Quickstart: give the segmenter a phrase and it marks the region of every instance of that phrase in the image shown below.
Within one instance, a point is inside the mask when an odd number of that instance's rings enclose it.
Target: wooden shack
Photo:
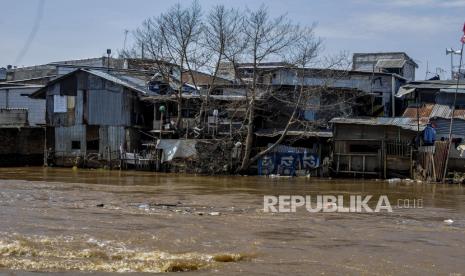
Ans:
[[[412,161],[413,145],[418,132],[424,130],[424,124],[419,124],[416,120],[409,118],[393,118],[379,117],[377,118],[335,118],[330,121],[333,127],[333,137],[334,141],[333,158],[333,169],[336,174],[372,176],[385,178],[388,177],[409,177],[412,172]]]

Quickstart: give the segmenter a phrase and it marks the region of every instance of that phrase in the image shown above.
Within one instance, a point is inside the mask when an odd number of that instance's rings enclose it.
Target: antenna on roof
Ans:
[[[128,35],[129,30],[125,29],[124,31],[124,35],[123,48],[123,52],[125,52],[126,48],[127,35]]]
[[[450,55],[451,57],[451,79],[454,79],[454,73],[453,56],[456,55],[461,55],[462,50],[455,50],[452,48],[446,48],[446,55]]]

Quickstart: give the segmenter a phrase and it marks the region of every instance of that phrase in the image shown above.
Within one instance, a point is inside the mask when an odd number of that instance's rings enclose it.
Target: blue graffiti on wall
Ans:
[[[317,168],[319,165],[319,160],[318,155],[311,153],[303,152],[305,153],[287,152],[277,152],[264,156],[258,160],[258,175],[268,175],[272,174],[287,175],[291,176],[295,174],[296,169],[311,170]]]

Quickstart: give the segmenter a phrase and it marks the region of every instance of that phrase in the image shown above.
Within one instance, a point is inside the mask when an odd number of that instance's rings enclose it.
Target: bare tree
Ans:
[[[202,123],[206,118],[206,111],[208,111],[209,105],[209,98],[212,92],[216,87],[216,83],[221,63],[230,60],[234,60],[237,55],[241,53],[244,48],[245,43],[241,35],[241,31],[243,27],[243,18],[238,9],[227,9],[224,5],[213,6],[208,15],[204,27],[204,38],[203,42],[208,56],[211,60],[214,60],[213,64],[209,64],[213,70],[211,70],[211,80],[207,90],[205,100],[202,102],[200,118]]]
[[[248,103],[247,110],[247,114],[245,146],[242,162],[239,171],[245,171],[256,158],[251,158],[255,127],[254,123],[256,114],[257,102],[257,92],[259,72],[259,65],[263,62],[278,57],[283,56],[284,52],[290,48],[296,40],[298,36],[298,27],[292,24],[286,16],[280,16],[276,18],[271,18],[266,7],[262,5],[257,11],[248,11],[245,21],[243,31],[247,43],[244,54],[246,58],[252,60],[252,78],[251,83],[247,89],[247,97]]]
[[[177,83],[176,95],[177,107],[176,127],[179,128],[182,119],[183,99],[183,85],[182,74],[186,69],[191,76],[195,80],[192,72],[199,61],[199,54],[200,52],[199,41],[202,35],[202,17],[201,8],[196,0],[188,7],[184,7],[178,3],[171,7],[168,11],[157,16],[144,21],[141,27],[137,29],[134,33],[136,41],[136,47],[142,49],[142,57],[149,57],[157,61],[158,71],[162,74],[164,79],[169,82],[175,80]],[[174,64],[178,72],[174,72],[170,66],[164,66],[168,63]],[[125,52],[129,55],[133,55],[138,52],[134,50]]]
[[[222,63],[227,63],[232,69],[237,87],[243,89],[245,100],[230,102],[228,109],[245,110],[240,129],[225,138],[235,142],[240,141],[244,148],[237,171],[245,172],[256,160],[270,152],[287,138],[288,131],[294,127],[309,129],[319,122],[309,122],[304,119],[302,113],[307,110],[335,110],[340,113],[342,104],[354,100],[355,96],[349,99],[346,94],[330,90],[331,81],[338,78],[337,74],[346,75],[346,70],[324,70],[340,67],[344,58],[321,59],[320,54],[322,42],[314,36],[314,26],[302,27],[292,23],[286,15],[271,17],[266,7],[262,6],[256,10],[241,11],[234,9],[228,9],[221,5],[213,7],[205,17],[201,16],[200,6],[195,1],[190,8],[183,8],[178,4],[173,6],[168,12],[147,20],[135,33],[138,46],[148,52],[151,57],[176,64],[180,73],[187,69],[195,86],[196,80],[192,72],[199,67],[208,68],[211,73],[210,82],[206,90],[206,97],[200,96],[201,104],[198,115],[200,124],[205,124],[209,111],[217,104],[210,100],[212,91],[216,89]],[[277,141],[254,153],[254,141],[257,121],[274,120],[269,114],[269,108],[281,116],[279,133]],[[269,81],[275,71],[266,69],[262,65],[268,61],[285,60],[287,73],[291,74],[292,84],[283,89]],[[308,75],[312,72],[308,67],[327,64],[318,74],[329,81],[325,84],[313,85],[306,83]],[[178,128],[181,120],[182,100],[182,77],[177,90],[178,115],[176,124]],[[312,99],[321,99],[323,94],[337,98],[330,104],[313,104]],[[248,75],[243,74],[241,61],[248,61]],[[268,82],[263,81],[267,77]]]
[[[313,25],[312,27],[306,27],[302,29],[298,27],[293,27],[291,37],[293,41],[289,41],[289,48],[282,54],[287,55],[288,64],[293,68],[290,68],[295,74],[294,90],[289,94],[282,91],[275,91],[271,90],[271,96],[286,106],[290,107],[291,111],[290,115],[285,125],[278,138],[275,142],[256,154],[247,161],[249,164],[256,162],[261,157],[269,153],[277,146],[282,143],[291,127],[300,120],[298,112],[307,108],[307,105],[310,98],[314,96],[313,93],[314,89],[307,86],[305,82],[305,76],[307,67],[315,62],[322,44],[320,39],[315,38]]]

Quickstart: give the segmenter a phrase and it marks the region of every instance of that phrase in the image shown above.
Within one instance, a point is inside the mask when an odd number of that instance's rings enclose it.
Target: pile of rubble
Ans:
[[[217,140],[211,141],[201,140],[196,144],[197,154],[197,159],[195,163],[197,173],[206,174],[226,174],[231,172],[234,165],[234,161],[232,155],[233,150],[234,146],[233,142],[229,140]]]

